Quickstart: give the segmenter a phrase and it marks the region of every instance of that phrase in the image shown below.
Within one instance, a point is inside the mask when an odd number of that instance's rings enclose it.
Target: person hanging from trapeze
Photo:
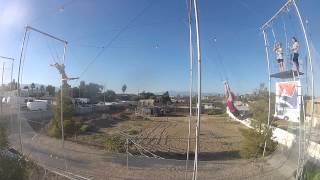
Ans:
[[[274,49],[273,50],[276,54],[276,56],[277,62],[279,66],[279,70],[280,72],[284,72],[285,71],[284,62],[284,51],[282,47],[282,43],[281,42],[277,42],[275,45]]]
[[[239,118],[240,116],[240,114],[238,110],[234,105],[235,96],[234,96],[233,92],[231,92],[229,85],[227,81],[224,81],[224,90],[226,101],[226,105],[229,110],[235,117]]]
[[[291,45],[292,57],[291,55],[294,66],[295,65],[297,73],[298,71],[299,73],[299,50],[300,46],[298,41],[296,37],[292,37],[292,47]]]
[[[54,67],[58,70],[62,77],[63,82],[64,81],[68,80],[68,78],[65,71],[65,65],[64,64],[60,64],[56,63],[52,65],[50,65]]]

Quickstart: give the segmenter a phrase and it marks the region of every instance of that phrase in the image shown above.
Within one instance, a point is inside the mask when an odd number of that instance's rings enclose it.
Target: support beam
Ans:
[[[263,31],[271,25],[269,24],[273,24],[272,23],[283,11],[288,9],[290,6],[291,5],[292,5],[293,0],[288,0],[273,16],[263,25],[261,26],[260,30]]]
[[[32,30],[39,33],[49,37],[56,40],[66,44],[68,44],[68,42],[57,37],[42,31],[30,26],[26,26],[26,29]]]

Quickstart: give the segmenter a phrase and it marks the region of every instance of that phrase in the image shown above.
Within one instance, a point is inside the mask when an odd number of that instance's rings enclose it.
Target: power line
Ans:
[[[118,32],[111,40],[107,43],[103,47],[97,54],[88,64],[85,68],[80,74],[79,77],[81,77],[84,73],[88,72],[87,71],[90,67],[105,51],[107,49],[112,45],[114,41],[115,41],[120,37],[122,33],[126,31],[134,21],[135,21],[146,12],[149,7],[151,7],[153,1],[148,5],[141,11],[132,19],[121,29]]]

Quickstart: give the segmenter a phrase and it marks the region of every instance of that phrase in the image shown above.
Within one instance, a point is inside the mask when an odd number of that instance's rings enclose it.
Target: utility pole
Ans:
[[[2,80],[1,87],[4,88],[4,81],[3,83],[4,79],[4,75],[5,67],[5,62],[3,62],[2,75]]]

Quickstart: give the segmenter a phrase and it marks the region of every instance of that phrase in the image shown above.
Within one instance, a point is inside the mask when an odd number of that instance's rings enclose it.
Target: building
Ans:
[[[142,99],[144,100],[139,100],[137,109],[137,113],[142,116],[160,116],[164,115],[166,111],[164,107],[163,107],[158,103],[157,103],[155,99]]]
[[[320,126],[320,97],[316,98],[314,100],[314,119],[313,124],[314,128],[316,126]],[[307,116],[310,116],[311,114],[311,100],[307,100],[306,103],[306,112]]]

